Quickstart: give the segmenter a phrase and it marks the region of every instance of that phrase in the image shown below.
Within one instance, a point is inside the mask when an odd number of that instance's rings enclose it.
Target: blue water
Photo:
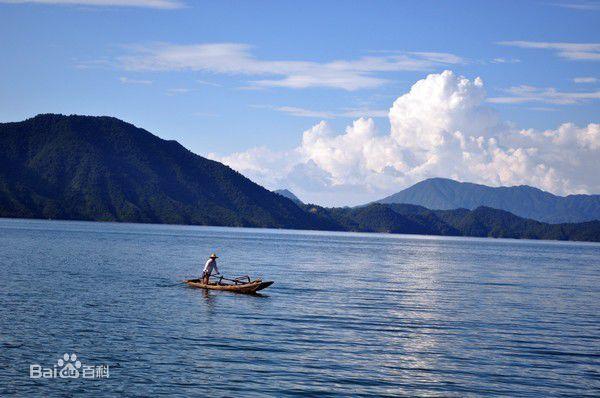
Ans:
[[[3,219],[0,225],[0,396],[109,395],[152,396],[438,396],[600,396],[600,248],[599,244],[311,232]],[[218,251],[221,271],[230,276],[248,274],[276,282],[260,297],[220,292],[206,292],[178,284],[182,279],[198,275],[208,253]],[[29,379],[29,364],[53,365],[65,353],[76,353],[83,364],[109,365],[109,379]]]

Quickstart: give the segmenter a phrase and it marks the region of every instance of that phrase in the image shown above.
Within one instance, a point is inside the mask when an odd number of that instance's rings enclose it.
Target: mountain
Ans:
[[[600,241],[600,221],[593,221],[582,223],[549,224],[530,219],[521,218],[507,211],[481,206],[472,211],[466,210],[443,210],[435,212],[439,218],[460,231],[463,236],[526,239],[563,240],[586,241]]]
[[[482,206],[472,210],[465,209],[445,210],[431,210],[421,206],[405,204],[387,204],[373,203],[365,206],[353,208],[336,208],[330,209],[309,205],[306,209],[328,223],[336,223],[345,230],[361,232],[376,232],[454,236],[486,237],[503,238],[592,241],[600,242],[600,221],[578,223],[550,224],[520,217],[505,211]]]
[[[539,189],[527,186],[501,187],[492,187],[470,183],[458,182],[450,179],[438,178],[432,178],[420,182],[404,190],[378,201],[384,204],[402,203],[419,205],[427,208],[444,210],[461,208],[472,209],[483,206],[507,211],[519,216],[549,223],[582,222],[594,220],[600,220],[600,195],[570,195],[565,197],[557,196]]]
[[[44,218],[235,226],[291,228],[318,228],[314,217],[300,209],[295,203],[256,184],[237,172],[222,164],[194,154],[175,141],[166,141],[142,129],[112,117],[67,116],[52,114],[44,114],[21,122],[0,124],[0,217]]]
[[[296,195],[287,189],[280,189],[278,190],[273,191],[273,192],[278,194],[291,200],[295,203],[299,205],[302,205],[303,203]]]
[[[295,202],[279,194],[268,191],[223,164],[195,155],[176,142],[164,140],[130,124],[110,117],[69,116],[45,114],[21,122],[0,124],[0,217],[62,219],[256,227],[465,236],[600,241],[600,221],[572,224],[549,224],[520,217],[503,210],[480,206],[474,209],[432,210],[419,205],[374,203],[361,207],[327,208]]]

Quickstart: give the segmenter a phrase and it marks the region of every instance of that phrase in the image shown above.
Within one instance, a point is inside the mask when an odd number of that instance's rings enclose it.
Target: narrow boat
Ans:
[[[193,279],[185,280],[185,283],[192,287],[213,290],[218,290],[249,294],[255,293],[270,286],[275,282],[271,281],[263,281],[260,279],[252,280],[247,276],[238,278],[230,279],[220,277],[213,281],[206,284],[202,283],[202,279]],[[224,279],[234,283],[229,283],[223,282]],[[247,278],[247,281],[243,281],[242,278]]]

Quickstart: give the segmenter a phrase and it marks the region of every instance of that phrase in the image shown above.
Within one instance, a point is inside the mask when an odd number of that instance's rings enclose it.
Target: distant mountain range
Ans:
[[[278,190],[274,190],[273,192],[285,197],[291,200],[295,203],[299,205],[302,205],[303,203],[296,195],[287,189],[280,189]]]
[[[59,219],[256,227],[470,236],[600,241],[600,221],[575,224],[548,224],[522,218],[508,212],[487,207],[478,207],[473,210],[430,210],[424,207],[407,204],[388,204],[374,203],[356,208],[328,208],[304,204],[289,191],[271,192],[224,165],[193,154],[175,141],[166,141],[130,124],[111,117],[68,116],[45,114],[21,122],[0,124],[0,217]]]
[[[501,238],[600,241],[600,221],[580,223],[549,224],[529,219],[524,219],[506,211],[481,206],[473,210],[462,209],[448,210],[430,210],[421,206],[405,204],[385,204],[373,203],[365,206],[352,208],[335,208],[331,209],[308,205],[306,209],[329,223],[340,225],[342,230],[362,232],[378,232],[454,236],[490,237]]]
[[[505,210],[522,217],[550,223],[577,222],[600,220],[600,195],[570,195],[565,197],[557,196],[539,189],[528,186],[500,187],[493,187],[441,178],[432,178],[420,182],[404,190],[378,201],[378,203],[389,204],[402,203],[419,205],[431,209],[439,209],[443,210],[464,208],[473,209],[482,206]]]

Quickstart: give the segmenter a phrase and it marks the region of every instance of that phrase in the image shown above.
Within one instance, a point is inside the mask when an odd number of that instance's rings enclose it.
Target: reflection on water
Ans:
[[[0,299],[0,396],[71,394],[80,390],[89,395],[132,393],[144,396],[161,394],[250,396],[321,395],[424,396],[505,395],[509,396],[596,395],[600,388],[600,316],[597,305],[600,295],[600,245],[591,244],[380,235],[75,222],[0,220]],[[199,274],[207,255],[218,246],[221,270],[228,275],[248,274],[277,282],[261,295],[252,296],[190,288],[179,281]],[[85,362],[111,364],[111,378],[94,384],[83,380],[41,382],[27,378],[30,363],[52,364],[65,352],[74,352]]]

